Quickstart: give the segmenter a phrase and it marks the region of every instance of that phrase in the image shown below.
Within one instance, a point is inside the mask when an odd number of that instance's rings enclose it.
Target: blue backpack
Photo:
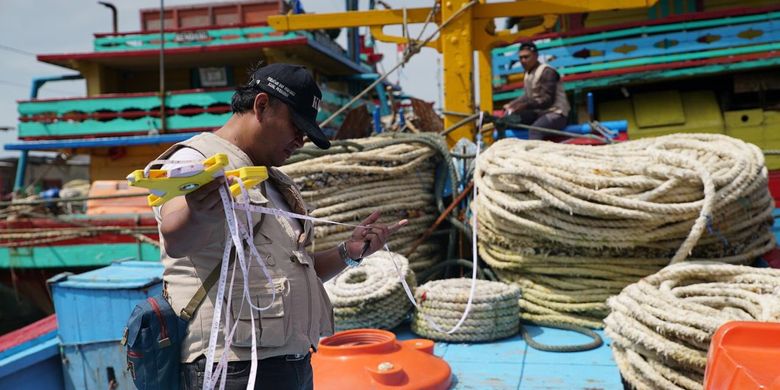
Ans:
[[[207,278],[185,308],[177,315],[166,298],[161,294],[150,297],[136,305],[128,320],[121,343],[127,347],[127,368],[138,390],[159,390],[178,389],[180,381],[181,357],[182,344],[185,337],[188,323],[194,313],[206,297],[209,289],[215,284],[219,276],[220,267],[216,267]]]

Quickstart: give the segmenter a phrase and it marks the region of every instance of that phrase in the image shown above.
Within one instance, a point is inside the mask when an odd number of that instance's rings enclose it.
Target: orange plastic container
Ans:
[[[88,193],[89,197],[119,195],[126,195],[139,194],[139,196],[119,198],[95,199],[87,201],[87,215],[122,214],[137,214],[152,213],[152,208],[148,205],[146,197],[148,190],[144,188],[131,187],[127,184],[127,180],[98,180],[93,182]]]
[[[451,367],[443,360],[433,355],[434,342],[426,339],[417,339],[398,341],[393,333],[384,330],[368,329],[357,329],[337,333],[320,341],[318,352],[313,354],[312,361],[315,388],[320,389],[448,389],[451,384]]]
[[[727,322],[719,328],[711,341],[705,375],[704,389],[709,390],[719,390],[723,389],[736,390],[750,390],[755,389],[780,390],[780,323],[754,322],[736,322]]]

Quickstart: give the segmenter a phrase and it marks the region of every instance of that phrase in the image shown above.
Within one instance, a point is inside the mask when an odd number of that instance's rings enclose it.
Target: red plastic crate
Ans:
[[[705,390],[760,390],[780,390],[780,371],[777,366],[780,361],[780,323],[756,322],[746,322],[737,321],[726,323],[717,330],[711,342],[708,355],[704,386]]]
[[[780,169],[775,171],[769,171],[768,176],[768,184],[770,192],[772,196],[775,201],[775,207],[780,207]]]

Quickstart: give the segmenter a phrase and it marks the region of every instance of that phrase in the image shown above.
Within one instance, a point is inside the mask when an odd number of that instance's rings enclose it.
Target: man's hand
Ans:
[[[165,250],[171,257],[184,257],[198,252],[209,240],[213,233],[222,234],[222,232],[215,231],[215,221],[224,220],[223,209],[219,192],[219,187],[225,184],[225,177],[219,177],[199,188],[183,196],[176,197],[165,203],[160,210],[161,219],[160,231],[165,242]]]
[[[384,247],[390,236],[404,226],[408,224],[408,220],[404,219],[390,226],[378,224],[374,224],[381,216],[381,212],[375,211],[360,224],[365,227],[359,227],[354,230],[352,235],[346,243],[347,254],[353,259],[363,258],[370,255]]]
[[[510,115],[514,112],[523,110],[526,108],[526,104],[516,99],[504,105],[503,108],[505,112],[506,115]]]
[[[203,186],[185,195],[185,199],[187,206],[190,211],[190,215],[193,221],[197,223],[210,221],[216,218],[221,218],[223,214],[223,208],[219,188],[225,184],[225,176],[215,179]]]

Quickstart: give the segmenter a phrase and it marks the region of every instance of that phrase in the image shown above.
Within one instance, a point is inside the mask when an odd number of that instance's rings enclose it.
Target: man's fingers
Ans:
[[[224,182],[224,178],[220,177],[206,184],[192,192],[186,195],[192,200],[197,201],[202,201],[213,192],[219,188]]]
[[[392,225],[387,228],[388,234],[392,234],[401,229],[402,227],[407,225],[409,221],[407,219],[403,219]]]
[[[369,215],[366,219],[361,222],[361,225],[365,226],[368,225],[375,223],[381,217],[381,213],[379,211],[375,211]]]

